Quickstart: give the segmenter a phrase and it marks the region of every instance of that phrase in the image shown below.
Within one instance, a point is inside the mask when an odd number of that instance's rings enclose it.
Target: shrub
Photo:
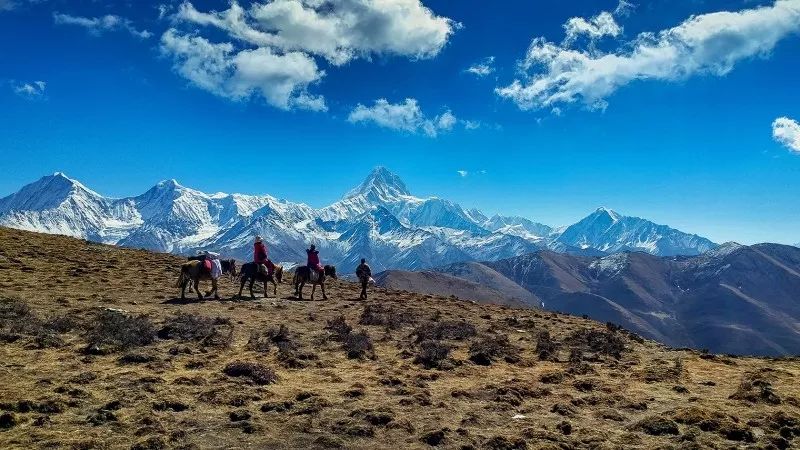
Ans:
[[[328,321],[325,329],[329,330],[335,339],[342,340],[352,331],[352,326],[348,325],[344,317],[344,316],[340,316]]]
[[[781,403],[781,399],[774,391],[771,384],[759,374],[749,373],[744,378],[735,392],[728,397],[731,399],[746,401],[752,403],[763,403],[776,405]]]
[[[472,324],[462,321],[445,321],[436,323],[428,323],[421,325],[415,329],[414,334],[417,337],[416,342],[420,342],[432,340],[464,340],[473,337],[477,334],[477,330]]]
[[[364,330],[357,333],[351,333],[346,336],[343,341],[343,347],[347,354],[348,358],[355,359],[364,359],[365,357],[374,358],[374,349],[372,341],[369,335]]]
[[[545,330],[539,333],[537,339],[536,353],[538,354],[538,358],[541,360],[557,361],[557,354],[560,346],[552,339],[549,332]]]
[[[221,318],[212,318],[194,314],[188,314],[182,313],[166,320],[164,325],[158,333],[159,338],[164,339],[174,339],[185,342],[199,342],[204,346],[224,347],[229,346],[232,341],[233,333],[233,324],[229,319]]]
[[[227,375],[233,377],[246,377],[251,379],[255,384],[262,385],[271,384],[277,382],[278,378],[276,374],[271,368],[257,363],[240,361],[235,361],[227,364],[223,371]]]
[[[88,333],[87,338],[91,346],[106,346],[118,349],[127,349],[151,344],[156,336],[154,324],[144,315],[135,316],[112,310],[103,310],[96,317],[93,328]]]
[[[502,358],[511,363],[519,361],[519,354],[518,349],[511,345],[507,336],[503,335],[482,338],[472,343],[469,352],[469,359],[476,364],[485,366],[490,365],[498,358]]]
[[[384,326],[390,329],[399,329],[408,324],[414,324],[416,320],[412,312],[408,311],[398,311],[394,309],[385,307],[381,305],[367,305],[363,311],[358,324],[373,326]]]
[[[265,353],[269,351],[273,345],[279,345],[279,350],[282,348],[286,349],[293,348],[288,328],[283,324],[281,324],[278,329],[272,328],[266,331],[261,331],[255,330],[251,332],[250,337],[246,345],[246,349]],[[279,344],[285,344],[282,346]]]
[[[420,349],[414,361],[415,363],[420,364],[427,369],[437,368],[441,368],[443,362],[447,360],[452,348],[450,346],[438,341],[432,340],[424,341],[419,345]]]
[[[603,331],[595,330],[587,328],[582,328],[572,333],[566,340],[571,345],[597,353],[611,356],[618,359],[625,349],[625,344],[622,335],[618,332],[616,328]]]
[[[30,332],[31,328],[34,324],[38,324],[38,320],[28,304],[22,300],[13,298],[11,299],[5,298],[0,301],[0,330],[13,334],[19,333]]]

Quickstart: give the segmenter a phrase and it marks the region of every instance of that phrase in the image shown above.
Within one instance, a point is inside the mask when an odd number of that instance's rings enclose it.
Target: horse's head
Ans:
[[[228,259],[229,269],[232,277],[236,277],[238,275],[237,270],[236,262],[234,259],[230,259],[229,261]]]
[[[337,279],[336,271],[336,267],[331,265],[327,265],[324,267],[324,271],[325,275],[334,279]]]

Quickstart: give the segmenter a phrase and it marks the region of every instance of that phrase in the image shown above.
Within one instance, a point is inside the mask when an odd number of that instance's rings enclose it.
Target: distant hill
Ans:
[[[667,258],[636,252],[621,253],[599,258],[586,258],[544,251],[533,254],[485,264],[541,298],[546,309],[588,316],[598,320],[614,322],[670,345],[709,349],[718,353],[776,355],[800,354],[800,248],[770,243],[750,246],[728,244],[697,257]]]
[[[543,250],[530,254],[493,262],[453,264],[434,270],[442,275],[434,276],[431,272],[392,274],[386,286],[427,293],[453,293],[459,288],[459,297],[478,301],[510,305],[521,302],[527,306],[587,316],[600,321],[619,324],[642,335],[673,346],[682,346],[733,354],[782,355],[800,355],[800,248],[774,244],[747,246],[730,243],[702,255],[691,257],[659,257],[640,252],[624,252],[602,257],[579,256]],[[461,283],[451,277],[464,279]]]
[[[379,273],[374,277],[377,286],[388,289],[401,290],[431,295],[444,296],[453,296],[463,300],[470,300],[482,303],[487,303],[518,307],[531,307],[537,304],[536,298],[533,294],[518,288],[509,292],[492,288],[487,285],[449,275],[444,273],[429,271],[418,272],[391,270]]]

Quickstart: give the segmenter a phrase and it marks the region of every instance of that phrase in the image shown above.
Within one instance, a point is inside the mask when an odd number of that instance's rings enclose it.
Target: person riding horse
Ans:
[[[267,275],[271,275],[272,271],[270,267],[274,267],[268,257],[267,249],[265,245],[261,236],[256,236],[254,246],[254,257],[253,262],[257,264],[259,268],[259,272],[266,276]]]
[[[324,269],[320,262],[319,253],[316,249],[315,245],[312,244],[309,249],[306,250],[307,254],[307,266],[309,270],[309,273],[315,272],[319,275],[322,275],[324,273]]]

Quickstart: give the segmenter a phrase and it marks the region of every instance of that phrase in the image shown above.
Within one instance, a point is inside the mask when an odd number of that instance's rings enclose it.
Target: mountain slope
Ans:
[[[516,307],[530,307],[532,296],[528,295],[523,299],[492,288],[480,283],[449,275],[445,273],[429,271],[414,272],[410,271],[389,270],[377,274],[374,278],[378,287],[395,290],[401,290],[430,295],[443,296],[452,296],[464,300],[470,300],[482,303],[488,303]]]
[[[102,245],[71,238],[0,228],[0,349],[4,373],[0,385],[0,449],[172,448],[259,449],[306,448],[387,449],[474,448],[478,449],[691,448],[796,448],[800,438],[794,431],[800,421],[800,361],[796,358],[775,359],[732,357],[669,348],[594,321],[531,309],[515,309],[380,288],[372,289],[368,301],[354,301],[360,289],[353,283],[332,280],[327,286],[328,302],[292,300],[290,284],[279,284],[277,298],[231,301],[239,287],[225,278],[220,283],[222,301],[181,301],[174,286],[183,257]],[[551,351],[542,356],[539,341],[551,344]],[[51,283],[42,274],[66,281]]]
[[[716,352],[742,354],[783,355],[800,353],[800,249],[790,246],[767,244],[748,246],[726,244],[718,249],[693,258],[669,258],[640,253],[621,253],[599,258],[586,258],[543,251],[538,253],[485,264],[537,295],[548,309],[619,323],[632,330],[670,345],[710,349]]]

